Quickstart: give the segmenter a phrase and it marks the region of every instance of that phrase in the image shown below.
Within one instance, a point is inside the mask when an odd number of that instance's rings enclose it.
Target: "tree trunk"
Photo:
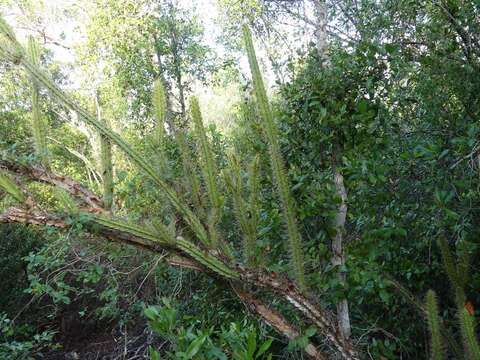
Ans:
[[[171,51],[173,58],[174,70],[174,74],[176,82],[177,87],[179,92],[179,101],[182,120],[185,120],[186,110],[186,106],[184,90],[184,86],[182,81],[181,60],[178,45],[179,47],[177,35],[176,19],[171,17],[170,22]],[[169,5],[171,14],[173,14],[173,5],[170,3]]]
[[[111,141],[106,137],[100,134],[101,167],[101,171],[103,186],[103,193],[104,203],[105,209],[111,211],[113,204],[113,189],[114,185],[113,178],[112,150]],[[107,120],[103,118],[101,113],[100,98],[98,90],[95,93],[95,104],[97,116],[98,121],[104,124],[109,127]]]
[[[334,180],[336,193],[341,197],[341,203],[335,218],[335,228],[336,232],[332,244],[332,250],[333,254],[331,260],[333,265],[339,268],[337,275],[341,284],[345,284],[346,276],[344,271],[345,261],[345,257],[343,247],[343,239],[345,228],[347,209],[347,194],[342,173],[341,172],[335,164],[334,169]],[[342,336],[346,339],[350,338],[351,332],[348,303],[347,299],[342,299],[336,304],[338,325]]]
[[[328,49],[327,28],[328,16],[327,11],[327,7],[326,0],[313,0],[314,5],[314,9],[316,21],[316,28],[314,32],[316,40],[316,44],[317,52],[322,62],[328,60],[327,47]]]
[[[345,256],[343,248],[343,240],[347,210],[347,193],[344,183],[344,179],[339,167],[341,159],[341,151],[339,146],[334,146],[333,167],[335,190],[336,194],[341,198],[341,203],[336,215],[334,224],[336,232],[332,244],[332,253],[331,264],[338,267],[338,278],[343,285],[346,279],[346,275],[344,271],[345,263]],[[328,65],[328,43],[326,27],[327,27],[328,17],[326,0],[314,0],[314,6],[316,18],[316,27],[315,31],[316,41],[316,46],[320,62],[322,66]],[[341,335],[346,339],[350,338],[351,330],[348,303],[347,299],[341,299],[336,306],[337,310],[337,319]]]

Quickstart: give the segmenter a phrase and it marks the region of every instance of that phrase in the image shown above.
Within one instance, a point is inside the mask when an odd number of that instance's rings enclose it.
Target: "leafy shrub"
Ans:
[[[225,360],[229,359],[246,360],[259,360],[263,359],[270,360],[273,355],[268,352],[273,340],[270,338],[265,340],[257,336],[258,330],[245,320],[241,323],[233,322],[227,327],[222,325],[219,329],[212,327],[206,329],[198,326],[199,321],[187,316],[181,317],[179,312],[170,299],[162,298],[163,306],[148,306],[144,312],[152,329],[155,333],[168,341],[170,345],[165,354],[171,359],[206,359],[214,359]],[[150,355],[152,360],[162,359],[159,351],[151,348]],[[186,320],[193,325],[185,327]]]

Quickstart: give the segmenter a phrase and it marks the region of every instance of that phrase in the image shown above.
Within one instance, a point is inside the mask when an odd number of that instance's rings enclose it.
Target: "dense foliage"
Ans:
[[[10,24],[28,29],[29,41],[16,43],[5,24],[0,22],[0,172],[0,257],[0,359],[58,358],[257,359],[316,357],[314,343],[329,358],[364,359],[479,359],[477,320],[480,303],[478,266],[480,203],[480,6],[478,1],[451,0],[427,1],[334,1],[218,0],[220,34],[214,46],[202,23],[201,9],[176,0],[87,0],[82,10],[65,3],[63,12],[82,29],[83,38],[72,45],[75,72],[56,59],[64,34],[58,40],[46,33],[49,22],[62,22],[33,1],[0,1],[1,12],[22,9]],[[339,342],[297,305],[303,294],[320,309],[336,314],[344,301],[351,326],[351,340],[339,326]],[[254,269],[256,276],[289,285],[287,290],[271,291],[246,276]],[[82,204],[64,181],[70,178],[101,196],[90,193]],[[277,311],[288,326],[284,332],[260,313],[263,306]],[[328,33],[328,46],[323,54],[318,45],[320,31]],[[27,220],[40,212],[56,215],[47,222]],[[343,204],[347,213],[344,225],[338,220]],[[11,217],[12,209],[21,209],[25,217]],[[208,109],[211,101],[222,103],[222,108]],[[37,181],[43,170],[49,179]],[[244,70],[248,58],[251,72]]]

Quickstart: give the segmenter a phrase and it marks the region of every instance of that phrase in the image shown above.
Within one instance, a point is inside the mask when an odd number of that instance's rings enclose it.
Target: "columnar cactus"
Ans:
[[[229,168],[225,170],[224,176],[226,184],[232,195],[233,202],[236,219],[243,233],[243,252],[246,262],[249,266],[253,266],[257,264],[256,247],[256,241],[258,217],[258,188],[259,156],[255,157],[249,167],[248,182],[249,195],[247,199],[244,195],[244,189],[242,180],[240,164],[234,153],[229,156]]]
[[[426,305],[428,325],[431,339],[430,345],[431,359],[434,360],[442,360],[445,358],[440,327],[440,322],[438,310],[438,306],[436,297],[435,293],[431,290],[429,290],[426,297]]]
[[[464,344],[466,359],[480,359],[480,347],[477,339],[477,335],[475,327],[475,319],[473,315],[468,312],[466,308],[462,307],[459,311],[460,328]]]
[[[244,26],[243,31],[246,48],[253,80],[254,89],[259,110],[263,121],[266,139],[268,143],[272,170],[276,183],[278,193],[282,204],[282,208],[288,234],[290,246],[292,266],[294,270],[297,282],[301,288],[305,288],[304,261],[301,236],[297,224],[295,210],[295,203],[290,190],[290,184],[284,164],[280,149],[278,131],[268,99],[256,56],[250,31],[247,26]]]
[[[206,187],[206,190],[210,205],[210,212],[208,216],[207,222],[212,245],[214,248],[218,246],[220,241],[217,229],[217,226],[221,216],[222,200],[217,185],[216,180],[217,172],[213,153],[210,146],[206,133],[197,97],[192,97],[190,100],[190,114],[193,122],[195,135],[199,146],[200,154],[201,168]]]

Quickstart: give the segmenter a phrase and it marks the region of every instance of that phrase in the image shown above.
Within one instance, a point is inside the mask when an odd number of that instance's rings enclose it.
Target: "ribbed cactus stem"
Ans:
[[[428,290],[426,298],[426,303],[427,317],[430,336],[430,344],[431,360],[441,360],[445,359],[445,355],[442,340],[438,307],[436,296],[433,290]]]
[[[229,157],[229,168],[225,170],[224,175],[226,184],[232,196],[235,216],[243,235],[243,254],[247,264],[253,267],[256,263],[256,237],[258,217],[258,179],[254,178],[258,176],[258,170],[259,166],[258,157],[255,157],[249,168],[249,196],[247,201],[244,195],[244,190],[241,173],[241,168],[236,156],[233,152]]]
[[[219,208],[221,207],[221,198],[217,187],[216,180],[217,173],[213,153],[208,139],[206,133],[197,97],[192,97],[190,101],[191,115],[193,121],[195,132],[200,149],[202,165],[202,170],[207,189],[209,200],[212,207]]]
[[[479,344],[477,338],[475,327],[475,320],[473,316],[463,307],[459,309],[459,316],[462,339],[464,343],[465,353],[465,359],[471,360],[475,360],[480,359],[480,349]]]
[[[65,212],[69,214],[77,214],[79,210],[79,209],[77,205],[68,192],[61,188],[56,187],[55,189],[54,187],[54,195],[59,204],[59,208],[63,210]]]
[[[100,133],[101,166],[101,171],[103,183],[103,197],[104,205],[107,210],[111,210],[113,205],[113,194],[114,188],[113,173],[112,150],[112,145],[110,139],[104,134]],[[109,127],[108,122],[102,117],[100,101],[100,96],[97,90],[95,95],[95,99],[97,116],[97,120],[102,123],[107,127]]]
[[[210,204],[211,209],[208,218],[208,226],[213,248],[219,246],[219,237],[217,227],[221,214],[222,201],[217,187],[216,178],[218,175],[215,164],[214,156],[207,136],[199,106],[198,100],[196,97],[192,97],[190,101],[190,111],[195,133],[200,151],[201,169],[206,186],[207,194]]]
[[[459,277],[458,270],[455,263],[453,256],[446,238],[442,235],[438,237],[437,242],[441,252],[443,264],[455,296],[455,300],[458,308],[463,307],[466,299],[464,290],[462,284],[462,282]]]
[[[458,260],[457,265],[457,272],[459,284],[462,288],[466,287],[470,279],[472,271],[470,270],[471,262],[471,254],[469,250],[469,244],[465,241],[461,241],[457,247]]]
[[[263,119],[264,130],[268,143],[272,170],[276,183],[279,196],[282,204],[282,208],[289,239],[291,254],[291,260],[297,282],[301,288],[305,289],[304,261],[301,236],[297,224],[295,212],[295,204],[290,189],[290,183],[288,179],[280,149],[278,132],[268,100],[263,80],[260,71],[256,56],[250,31],[247,26],[244,26],[243,31],[246,48],[254,85],[254,89],[260,114]]]
[[[190,191],[191,199],[196,211],[202,219],[205,217],[203,203],[200,190],[200,179],[198,175],[196,167],[192,160],[192,155],[187,142],[186,134],[181,129],[175,133],[175,139],[181,154],[183,171],[184,175],[183,178],[186,184]]]
[[[256,248],[257,230],[259,214],[259,208],[258,204],[259,200],[259,177],[260,159],[257,154],[250,163],[248,171],[248,188],[249,192],[248,203],[248,211],[247,215],[248,221],[248,228],[246,238],[246,246],[248,249],[248,264],[252,266],[256,264]]]
[[[46,122],[42,119],[39,98],[39,87],[35,79],[32,76],[32,120],[31,125],[33,138],[34,140],[35,152],[43,166],[47,166],[48,161],[47,154],[47,144],[46,140],[47,126]],[[28,39],[27,53],[30,60],[34,65],[38,66],[40,63],[40,52],[38,44],[34,38],[31,35]]]

